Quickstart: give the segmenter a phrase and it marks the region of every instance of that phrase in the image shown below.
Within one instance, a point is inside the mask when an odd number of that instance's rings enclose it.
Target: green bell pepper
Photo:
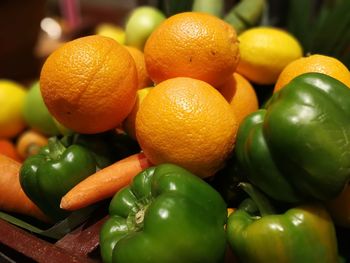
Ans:
[[[246,117],[238,130],[235,153],[240,164],[245,171],[249,180],[271,197],[277,200],[289,202],[296,202],[307,199],[322,200],[328,200],[338,195],[343,189],[350,178],[350,89],[336,79],[320,73],[307,73],[297,77],[272,97],[265,109],[261,109]]]
[[[79,145],[84,147],[90,151],[94,157],[98,168],[102,169],[108,166],[116,161],[112,153],[113,146],[112,148],[108,140],[109,132],[103,132],[105,133],[91,134],[85,134],[73,133],[69,135],[65,136],[61,139],[62,144],[66,147],[68,147],[74,144]]]
[[[121,159],[125,158],[140,151],[140,148],[136,141],[132,139],[126,134],[118,134],[114,131],[108,131],[103,133],[93,134],[84,134],[74,133],[68,136],[64,136],[60,141],[67,147],[73,144],[81,145],[90,150],[95,158],[98,168],[102,169]]]
[[[273,262],[296,263],[306,263],[315,262],[322,263],[339,262],[337,242],[334,226],[330,217],[325,208],[318,204],[309,204],[295,207],[288,210],[283,214],[276,214],[268,199],[248,183],[242,183],[241,185],[250,196],[229,216],[227,226],[227,238],[234,254],[238,257],[239,262],[250,263],[268,263]]]
[[[28,158],[24,162],[20,171],[20,183],[25,193],[45,214],[55,221],[65,218],[70,212],[60,209],[60,201],[64,194],[65,194],[78,183],[96,171],[96,163],[94,158],[90,151],[79,145],[72,145],[67,148],[55,137],[50,137],[48,143],[48,145],[42,148],[39,153]]]
[[[135,262],[139,263],[150,262],[154,263],[191,262],[218,262],[224,259],[226,244],[226,237],[224,227],[227,220],[227,214],[226,205],[220,194],[204,181],[181,167],[171,164],[160,164],[160,165],[148,168],[134,177],[131,185],[117,192],[109,205],[110,217],[102,227],[100,234],[100,245],[103,262],[131,263]]]

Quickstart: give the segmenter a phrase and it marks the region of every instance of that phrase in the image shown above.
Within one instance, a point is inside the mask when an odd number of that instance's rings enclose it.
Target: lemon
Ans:
[[[298,40],[291,34],[283,30],[272,27],[255,27],[245,31],[238,37],[240,45],[239,47],[240,53],[240,60],[236,72],[244,76],[249,80],[257,84],[266,85],[274,84],[284,67],[291,62],[299,58],[303,55],[302,47]]]
[[[133,108],[131,112],[128,116],[123,123],[123,127],[126,133],[132,138],[136,140],[135,124],[136,116],[136,115],[141,104],[143,100],[148,94],[152,88],[153,87],[147,87],[138,90],[137,93],[136,101]]]
[[[12,138],[16,136],[23,130],[25,126],[25,122],[22,113],[22,109],[24,104],[24,100],[26,95],[26,89],[21,85],[13,81],[9,80],[1,79],[0,82],[0,138]]]
[[[109,37],[115,40],[119,43],[121,44],[125,44],[125,31],[120,27],[116,25],[108,23],[101,23],[96,27],[95,32],[96,34],[104,36]]]

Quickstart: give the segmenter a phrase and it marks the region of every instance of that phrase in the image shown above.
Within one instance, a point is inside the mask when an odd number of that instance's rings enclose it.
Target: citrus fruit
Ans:
[[[153,32],[148,39],[145,46],[144,52],[147,70],[150,77],[156,84],[167,79],[177,77],[189,77],[201,80],[207,82],[215,87],[225,82],[234,72],[238,63],[239,57],[238,43],[236,33],[232,26],[220,19],[210,14],[193,12],[184,12],[172,16],[168,18],[160,25]]]
[[[135,125],[136,115],[143,100],[145,98],[152,88],[153,87],[144,87],[146,88],[139,89],[137,92],[137,96],[136,101],[133,108],[131,112],[128,116],[123,123],[123,128],[126,133],[132,138],[136,140],[136,139]]]
[[[132,110],[136,97],[136,93],[138,86],[137,73],[134,60],[125,47],[112,39],[107,37],[96,35],[82,37],[66,43],[56,50],[48,57],[43,66],[40,76],[40,85],[42,96],[47,107],[50,112],[57,121],[67,128],[80,133],[97,133],[106,131],[114,128],[120,124]]]
[[[53,120],[55,124],[61,135],[67,136],[69,135],[71,135],[75,132],[71,130],[66,127],[59,122],[58,123],[57,119],[53,118]]]
[[[26,95],[26,91],[25,87],[16,82],[10,80],[2,79],[0,81],[0,138],[12,138],[18,135],[25,127],[25,123],[22,112],[24,101]]]
[[[269,85],[275,83],[280,73],[286,65],[292,61],[302,57],[302,47],[296,38],[286,31],[277,28],[269,27],[255,27],[245,31],[238,37],[240,45],[240,60],[236,72],[247,78],[248,80],[261,85]]]
[[[342,82],[350,88],[350,73],[346,66],[342,62],[337,59],[333,57],[319,54],[312,55],[300,58],[288,64],[283,70],[279,76],[276,83],[274,88],[274,92],[278,91],[287,84],[294,78],[304,73],[311,72],[316,72],[325,74],[337,79]]]
[[[60,133],[57,127],[42,98],[40,90],[39,82],[35,82],[29,89],[24,101],[23,112],[24,119],[28,126],[44,134],[49,135],[56,135]]]
[[[109,37],[115,40],[119,43],[121,44],[125,44],[125,31],[120,27],[116,25],[108,23],[102,23],[98,25],[97,24],[95,31],[97,35],[101,35],[104,36]]]
[[[230,104],[236,116],[238,123],[241,123],[244,118],[249,114],[259,109],[259,107],[257,95],[254,88],[250,82],[238,73],[234,73],[230,79],[223,85],[219,89],[218,87],[219,92],[223,95]]]
[[[165,15],[161,11],[154,7],[150,6],[141,6],[134,9],[131,13],[127,19],[125,27],[125,44],[128,45],[133,46],[141,50],[143,50],[145,43],[150,35],[154,30],[157,26],[165,20]]]
[[[138,79],[138,87],[139,89],[147,87],[153,84],[152,80],[149,77],[146,68],[145,61],[143,52],[138,49],[134,47],[129,46],[125,46],[133,58],[134,59],[137,71]]]
[[[225,98],[213,87],[207,83],[203,81],[186,77],[178,77],[161,82],[153,88],[144,99],[136,115],[135,130],[136,128],[136,136],[141,148],[146,156],[152,163],[157,164],[169,162],[179,165],[191,171],[195,174],[201,177],[206,177],[211,176],[224,165],[226,159],[230,154],[234,146],[238,126],[233,112]]]

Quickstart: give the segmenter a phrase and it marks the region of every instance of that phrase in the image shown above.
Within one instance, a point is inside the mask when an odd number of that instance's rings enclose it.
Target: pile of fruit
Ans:
[[[0,183],[0,210],[32,223],[38,221],[47,226],[55,226],[72,215],[84,215],[107,202],[109,218],[101,227],[98,248],[103,262],[261,262],[338,262],[342,260],[340,230],[350,228],[350,142],[350,71],[339,59],[323,54],[306,54],[297,38],[290,33],[277,27],[252,25],[248,28],[235,24],[242,5],[224,19],[195,6],[194,10],[166,16],[153,7],[139,7],[131,15],[124,29],[99,28],[96,34],[75,39],[64,44],[53,52],[45,61],[38,81],[28,88],[9,80],[0,80]],[[138,33],[140,17],[151,15],[148,29]],[[57,238],[72,229],[65,230],[50,238]],[[254,15],[253,23],[258,23],[258,16]],[[87,218],[82,216],[76,225]]]

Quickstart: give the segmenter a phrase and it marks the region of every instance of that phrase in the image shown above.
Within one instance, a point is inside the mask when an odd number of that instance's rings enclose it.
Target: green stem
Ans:
[[[54,160],[58,159],[64,152],[66,149],[66,147],[56,138],[58,137],[50,137],[48,140],[48,144],[49,154],[50,158]]]
[[[243,182],[239,184],[239,188],[240,187],[247,193],[257,206],[260,213],[262,217],[265,216],[269,215],[276,214],[276,212],[272,205],[266,196],[262,193],[255,187],[252,184]]]
[[[199,12],[203,12],[208,13],[221,18],[223,15],[224,11],[224,1],[222,0],[194,0],[192,8],[192,11]]]

